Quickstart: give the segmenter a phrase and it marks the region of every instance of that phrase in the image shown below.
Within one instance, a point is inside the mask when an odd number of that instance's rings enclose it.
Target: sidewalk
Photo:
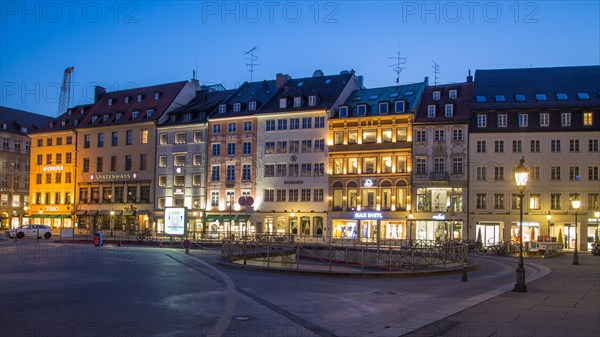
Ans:
[[[546,259],[536,258],[528,258],[525,263],[534,263],[551,268],[551,274],[527,284],[527,293],[508,292],[410,333],[404,336],[451,336],[455,337],[498,336],[522,337],[529,336],[591,336],[600,336],[600,257],[587,253],[579,254],[580,265],[572,265],[573,254],[567,254]]]

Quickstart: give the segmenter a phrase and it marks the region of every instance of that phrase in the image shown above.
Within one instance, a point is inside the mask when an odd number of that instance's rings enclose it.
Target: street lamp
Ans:
[[[549,210],[546,216],[547,222],[548,227],[547,228],[548,236],[550,236],[550,221],[552,217],[552,216],[550,212]]]
[[[577,212],[581,205],[581,202],[578,195],[576,195],[571,202],[572,202],[572,206],[575,211],[575,244],[572,264],[575,265],[579,265],[578,252],[578,231],[577,216]]]
[[[414,215],[411,210],[411,212],[408,215],[409,234],[409,241],[412,246],[412,223],[414,216]]]
[[[596,211],[595,210],[594,215],[596,219],[596,223],[597,225],[595,237],[596,239],[600,233],[598,233],[600,230],[600,211]],[[596,242],[597,244],[599,243],[597,242]]]
[[[114,225],[113,221],[114,215],[115,214],[114,210],[111,210],[110,213],[110,234],[112,238],[113,234],[113,229]]]
[[[519,162],[519,166],[514,169],[514,176],[517,187],[519,191],[519,200],[520,204],[519,208],[520,212],[519,233],[519,262],[518,266],[516,270],[516,283],[513,292],[526,292],[525,275],[525,271],[523,259],[523,206],[524,190],[527,183],[529,172],[524,163],[525,161],[523,156]]]

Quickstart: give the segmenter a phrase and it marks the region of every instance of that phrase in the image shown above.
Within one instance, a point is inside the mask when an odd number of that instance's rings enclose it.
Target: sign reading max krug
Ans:
[[[186,228],[185,224],[187,223],[186,215],[187,213],[186,208],[165,208],[164,220],[165,228],[165,234],[170,235],[185,235]]]

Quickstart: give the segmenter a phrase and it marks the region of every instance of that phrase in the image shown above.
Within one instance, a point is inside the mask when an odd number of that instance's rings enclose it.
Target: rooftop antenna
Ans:
[[[248,51],[247,51],[243,54],[248,56],[245,60],[250,62],[245,65],[250,67],[249,73],[250,71],[251,77],[250,83],[251,82],[253,81],[253,76],[254,68],[260,64],[255,63],[258,59],[258,58],[255,54],[257,47],[254,47]]]
[[[438,81],[439,79],[443,79],[438,75],[441,73],[439,68],[440,68],[439,64],[437,64],[433,59],[432,61],[433,65],[432,67],[434,70],[434,86],[438,85],[439,84]]]
[[[398,51],[396,56],[387,58],[392,59],[396,61],[396,63],[389,66],[389,67],[393,67],[393,70],[396,74],[396,79],[395,81],[399,86],[400,84],[399,78],[400,74],[405,67],[402,67],[402,65],[405,65],[407,60],[406,57],[401,57],[401,55],[400,51]]]

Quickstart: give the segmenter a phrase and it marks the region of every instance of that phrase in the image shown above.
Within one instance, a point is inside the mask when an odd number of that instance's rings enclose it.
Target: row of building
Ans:
[[[34,130],[34,120],[16,111],[0,114],[3,136],[2,212],[6,226],[27,221],[56,226],[131,232],[143,230],[164,231],[165,208],[186,207],[189,234],[213,237],[258,232],[316,237],[329,236],[370,240],[414,238],[436,240],[480,238],[487,243],[518,238],[520,197],[512,173],[522,157],[531,174],[524,195],[523,241],[535,241],[540,236],[560,236],[567,247],[574,247],[577,227],[581,249],[586,249],[587,238],[596,236],[600,206],[600,66],[573,67],[479,70],[462,83],[429,86],[426,77],[423,82],[368,89],[353,71],[328,76],[318,70],[310,77],[296,79],[279,73],[273,80],[247,82],[232,91],[218,85],[207,86],[193,80],[112,92],[97,87],[93,104],[72,107],[63,115],[45,121]],[[581,200],[580,210],[572,209],[572,199]],[[16,160],[15,152],[29,158]]]

